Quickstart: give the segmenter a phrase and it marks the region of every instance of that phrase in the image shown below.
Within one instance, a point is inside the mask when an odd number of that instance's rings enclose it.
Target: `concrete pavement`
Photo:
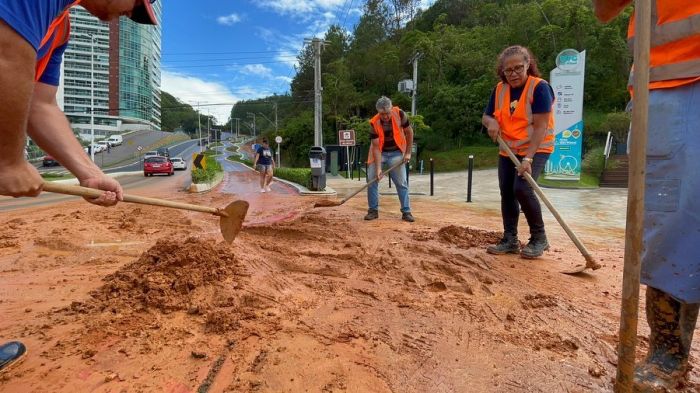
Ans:
[[[545,194],[566,222],[572,227],[593,230],[597,228],[611,230],[615,232],[625,229],[626,217],[627,189],[602,188],[596,189],[562,189],[542,188]],[[436,173],[434,177],[434,196],[430,197],[430,178],[428,174],[421,175],[411,174],[409,181],[411,199],[432,200],[455,203],[464,203],[464,209],[500,211],[500,194],[498,184],[497,169],[473,171],[472,190],[472,202],[467,204],[467,172]],[[327,184],[338,192],[338,198],[343,197],[364,184],[364,178],[362,181],[346,179],[340,176],[332,176],[328,175]],[[389,188],[388,179],[382,179],[379,190],[381,198],[396,198],[395,187]],[[543,204],[544,219],[547,226],[558,225],[555,219]],[[366,199],[366,191],[355,197]]]

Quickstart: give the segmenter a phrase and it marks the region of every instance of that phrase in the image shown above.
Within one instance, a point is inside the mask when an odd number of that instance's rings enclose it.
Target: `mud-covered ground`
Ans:
[[[0,392],[534,392],[611,392],[615,369],[622,263],[622,233],[578,233],[605,268],[576,278],[558,272],[583,260],[560,228],[548,228],[552,248],[541,260],[527,261],[515,256],[494,257],[485,253],[486,245],[499,239],[500,216],[419,197],[412,200],[416,224],[401,222],[394,196],[381,196],[387,208],[375,222],[362,221],[366,202],[360,197],[336,208],[312,208],[315,199],[275,193],[256,196],[245,227],[232,246],[222,243],[216,216],[126,204],[106,210],[77,200],[44,207],[0,213],[0,340],[22,339],[30,353],[22,363],[0,376]],[[237,196],[213,192],[195,197],[178,192],[174,183],[167,193],[144,190],[144,194],[222,207]],[[648,329],[640,322],[640,351],[646,351]],[[696,342],[691,362],[697,364],[700,346]],[[700,382],[697,368],[690,375],[692,383]]]

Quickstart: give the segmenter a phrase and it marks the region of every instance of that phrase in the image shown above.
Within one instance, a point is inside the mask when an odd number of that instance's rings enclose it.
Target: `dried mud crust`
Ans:
[[[428,232],[422,231],[414,234],[413,239],[421,241],[441,240],[441,242],[454,245],[460,248],[484,247],[491,244],[495,244],[500,241],[501,235],[497,232],[482,230],[474,228],[450,225],[441,228],[435,232]]]

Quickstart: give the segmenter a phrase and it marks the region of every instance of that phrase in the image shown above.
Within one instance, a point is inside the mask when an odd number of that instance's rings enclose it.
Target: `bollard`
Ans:
[[[361,179],[361,164],[358,156],[356,163],[357,171],[358,171],[358,175],[357,178],[359,182]]]
[[[473,166],[474,156],[469,154],[468,159],[468,180],[467,201],[468,203],[472,202],[472,184]]]
[[[421,176],[422,174],[423,176],[424,170],[424,160],[420,160],[419,171]]]
[[[430,196],[434,196],[434,163],[433,158],[430,158]]]
[[[390,189],[392,188],[392,184],[391,173],[389,173],[387,174],[388,180],[388,184]]]

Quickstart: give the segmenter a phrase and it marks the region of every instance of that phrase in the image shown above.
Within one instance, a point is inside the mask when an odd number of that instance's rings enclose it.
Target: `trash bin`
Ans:
[[[326,170],[325,166],[326,156],[326,151],[324,147],[319,146],[315,146],[310,148],[309,155],[312,179],[312,191],[324,191],[326,186]]]

